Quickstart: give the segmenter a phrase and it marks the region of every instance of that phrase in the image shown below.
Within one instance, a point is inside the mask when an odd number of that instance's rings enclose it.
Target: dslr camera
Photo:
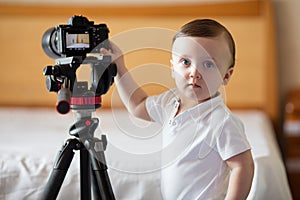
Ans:
[[[106,24],[99,24],[95,25],[93,21],[89,21],[86,17],[80,16],[72,16],[69,20],[67,25],[59,25],[55,27],[49,28],[44,34],[42,41],[42,46],[46,54],[50,57],[56,59],[56,58],[74,56],[84,56],[88,53],[99,53],[100,47],[109,48],[108,40],[108,36],[109,30]]]
[[[110,49],[108,39],[109,30],[106,24],[99,24],[95,25],[93,21],[89,21],[85,16],[73,16],[68,20],[68,24],[56,26],[48,29],[44,34],[42,38],[42,47],[45,53],[51,58],[55,59],[56,64],[52,66],[45,66],[43,73],[46,77],[46,86],[49,92],[57,92],[58,96],[56,106],[58,112],[63,114],[67,113],[70,109],[74,109],[78,110],[83,109],[93,109],[101,107],[101,95],[106,93],[111,85],[112,85],[117,72],[116,65],[112,61],[110,56],[106,56],[99,54],[101,48]],[[76,74],[76,70],[82,65],[91,65],[90,85],[88,81],[77,81]],[[98,56],[88,56],[88,54],[97,55]]]

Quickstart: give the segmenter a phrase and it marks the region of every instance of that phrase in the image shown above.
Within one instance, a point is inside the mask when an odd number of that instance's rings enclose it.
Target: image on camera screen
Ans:
[[[67,33],[66,36],[66,48],[69,49],[86,49],[90,47],[89,36],[89,34],[88,33],[80,34],[73,34]]]

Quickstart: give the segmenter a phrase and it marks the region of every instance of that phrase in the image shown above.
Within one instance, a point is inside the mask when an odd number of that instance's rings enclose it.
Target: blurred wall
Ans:
[[[296,87],[300,87],[300,20],[299,22],[300,0],[273,0],[274,6],[277,31],[278,58],[279,70],[279,75],[281,96],[285,96],[288,90]],[[90,0],[83,1],[79,0],[72,0],[71,2],[74,4],[115,4],[119,3],[140,4],[148,4],[159,3],[166,4],[177,2],[204,2],[208,0],[166,0],[162,1],[158,0],[147,0],[143,1],[135,0],[119,0],[115,1],[107,0],[96,1]],[[56,4],[58,3],[67,4],[71,1],[50,0],[0,0],[0,2],[19,3],[36,3],[34,4],[52,3]],[[230,0],[212,0],[215,1],[232,1]],[[234,0],[237,1],[244,1],[242,0]]]
[[[280,84],[279,84],[281,96],[283,99],[287,91],[295,87],[300,86],[300,67],[297,65],[300,64],[300,41],[298,38],[300,34],[300,27],[298,24],[298,12],[300,9],[300,0],[273,0],[275,11],[275,16],[277,28],[277,36],[279,75]],[[67,0],[59,3],[65,4],[71,3],[92,4],[100,4],[122,2],[126,2],[142,4],[153,3],[172,3],[175,1],[167,0],[147,0],[143,1],[131,0],[118,0],[114,1],[106,0],[97,1],[91,0],[84,1],[80,0]],[[2,62],[2,68],[9,68],[3,63],[7,62],[19,62],[19,66],[22,66],[27,63],[22,62],[22,52],[16,52],[15,55],[15,60],[7,60],[5,55],[16,51],[15,50],[12,45],[7,48],[2,48],[2,51],[6,53],[0,55]],[[54,4],[58,3],[58,0],[0,0],[0,2],[19,3],[32,3],[37,4],[53,2]],[[14,78],[18,78],[28,82],[33,82],[34,77],[41,76],[40,71],[38,71],[38,74],[34,74],[30,67],[26,69],[33,73],[31,77],[27,76],[23,77],[21,72],[13,74]],[[33,83],[31,86],[30,91],[25,91],[20,88],[20,91],[36,93],[38,84],[44,85],[44,81],[39,77],[35,79],[41,80],[39,84]],[[35,57],[35,66],[41,67],[46,55],[40,54],[44,57]],[[40,50],[40,42],[38,42],[39,47],[36,47],[31,44],[32,48],[26,50],[33,55],[35,55],[36,48]],[[22,25],[27,27],[29,29],[35,21],[44,21],[41,19],[36,19],[33,21],[29,21]],[[11,17],[8,19],[13,21],[8,28],[14,28],[17,26],[13,22],[18,18]],[[207,0],[190,0],[186,1],[182,0],[176,0],[176,2],[181,1],[182,3],[200,1],[209,1]],[[9,88],[15,84],[14,82],[9,82],[3,85],[3,87]],[[18,36],[20,29],[15,29],[16,41],[21,40]],[[57,21],[54,16],[52,24],[57,24]],[[47,24],[42,24],[45,28],[50,26]],[[3,93],[2,100],[7,95]],[[212,0],[215,1],[228,1],[226,0]],[[53,61],[49,59],[49,64]],[[55,95],[46,94],[53,97]],[[33,33],[28,35],[32,37]],[[12,77],[12,73],[8,75]],[[3,35],[3,30],[0,34]],[[37,39],[40,40],[40,35]],[[251,33],[253,38],[255,36]],[[24,45],[26,41],[22,41],[24,43]],[[2,20],[4,20],[2,16]]]
[[[283,100],[284,100],[284,97],[289,90],[296,87],[300,87],[300,11],[300,0],[273,0],[274,4],[277,33],[278,58],[279,72],[280,88]]]
[[[132,11],[128,12],[128,7],[115,6],[111,7],[88,6],[84,7],[69,5],[43,6],[35,4],[24,6],[20,5],[7,7],[3,4],[0,20],[0,43],[5,48],[0,48],[0,57],[2,61],[0,79],[0,89],[3,93],[0,99],[0,105],[11,105],[36,106],[53,105],[57,95],[46,92],[45,84],[42,70],[45,65],[55,63],[43,53],[41,46],[41,36],[47,29],[55,24],[65,24],[66,18],[74,14],[93,15],[93,20],[107,23],[111,28],[111,39],[119,38],[126,48],[126,60],[129,66],[140,66],[149,69],[143,64],[156,62],[163,65],[165,69],[169,69],[169,53],[161,54],[169,51],[172,37],[181,24],[197,17],[204,17],[213,16],[230,29],[236,40],[237,49],[244,49],[237,52],[237,57],[239,68],[235,73],[236,78],[226,88],[226,103],[239,107],[264,108],[277,100],[277,98],[270,102],[270,92],[275,91],[277,87],[277,82],[270,73],[277,73],[272,69],[274,58],[273,49],[273,30],[270,25],[267,11],[260,12],[260,3],[256,0],[237,3],[194,4],[193,6],[187,4],[167,7],[153,7],[149,6],[131,7]],[[147,52],[141,56],[135,46],[139,44],[148,45],[145,51],[151,46],[164,51]],[[139,31],[142,26],[145,30],[145,26],[150,27],[165,27],[153,33],[141,33]],[[163,75],[152,70],[151,74],[165,81],[168,76],[171,80],[167,83],[174,83],[169,74]],[[107,105],[116,99],[108,95],[104,95],[102,104]],[[157,87],[152,87],[153,84],[147,88],[152,91],[157,91]],[[140,33],[136,37],[128,30]],[[140,77],[153,77],[148,74]],[[152,14],[160,10],[161,14]],[[164,38],[164,32],[170,33]],[[144,14],[150,10],[150,15]],[[134,38],[130,41],[129,36]],[[265,77],[268,72],[270,76]],[[162,43],[166,46],[161,47]],[[272,84],[272,88],[268,87]]]

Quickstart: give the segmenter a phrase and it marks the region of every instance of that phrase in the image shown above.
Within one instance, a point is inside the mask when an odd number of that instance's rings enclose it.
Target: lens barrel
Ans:
[[[51,58],[56,59],[61,57],[61,55],[58,50],[57,45],[57,32],[55,28],[53,27],[51,28],[49,28],[44,34],[42,38],[42,47],[47,56],[49,56]]]

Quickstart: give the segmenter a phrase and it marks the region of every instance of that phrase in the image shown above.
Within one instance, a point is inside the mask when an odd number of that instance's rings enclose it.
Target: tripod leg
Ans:
[[[105,158],[104,153],[105,152],[101,151],[96,153],[98,153],[98,158],[102,158],[100,160],[96,159],[91,153],[90,156],[92,167],[92,173],[94,177],[95,182],[97,182],[98,190],[99,191],[95,191],[94,189],[94,194],[97,195],[99,195],[100,193],[101,200],[115,200],[114,194],[112,188],[109,177],[107,172],[107,168]]]
[[[91,169],[92,187],[93,195],[93,199],[102,200],[100,191],[96,178],[95,172],[92,170]]]
[[[89,173],[91,170],[91,165],[90,163],[89,152],[84,148],[80,150],[80,177],[81,195],[81,200],[91,200],[91,174]]]
[[[50,176],[41,199],[44,200],[49,200],[56,199],[62,184],[64,180],[65,176],[73,158],[74,154],[73,150],[78,148],[78,142],[80,142],[76,139],[70,139],[72,140],[68,140],[59,152],[56,158],[53,169]]]

